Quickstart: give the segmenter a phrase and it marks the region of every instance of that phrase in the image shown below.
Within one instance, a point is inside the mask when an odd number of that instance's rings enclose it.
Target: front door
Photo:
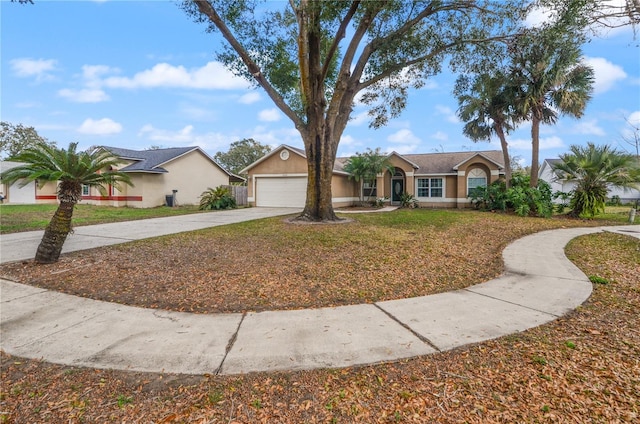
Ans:
[[[401,202],[401,198],[404,192],[404,179],[402,178],[393,178],[392,181],[392,186],[391,203],[393,204],[397,204]]]

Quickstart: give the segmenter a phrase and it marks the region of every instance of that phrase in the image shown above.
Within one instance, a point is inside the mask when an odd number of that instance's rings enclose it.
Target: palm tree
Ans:
[[[511,163],[506,136],[515,126],[517,120],[514,106],[513,89],[504,73],[498,71],[493,74],[480,74],[475,77],[469,87],[466,77],[462,77],[458,79],[455,92],[458,98],[459,106],[458,115],[460,119],[466,123],[463,129],[463,134],[475,141],[483,140],[490,141],[492,135],[497,135],[500,141],[504,159],[505,169],[506,188],[509,188],[511,180]]]
[[[129,176],[122,172],[115,170],[118,160],[112,153],[101,148],[77,152],[77,143],[70,143],[68,149],[42,144],[25,150],[12,159],[25,164],[5,171],[0,177],[3,182],[10,184],[20,181],[21,186],[37,180],[41,187],[45,182],[58,181],[57,193],[59,205],[46,229],[43,237],[38,247],[35,258],[36,263],[52,263],[58,260],[64,243],[72,228],[71,223],[74,207],[81,198],[83,185],[97,188],[104,196],[108,193],[105,186],[110,185],[119,188],[121,183],[132,186]]]
[[[572,145],[569,153],[560,156],[561,161],[553,166],[559,178],[577,184],[572,192],[570,203],[571,210],[570,215],[576,217],[592,217],[599,212],[603,212],[609,187],[631,188],[640,189],[640,164],[635,156],[617,151],[608,145],[596,146],[590,142],[585,146]]]
[[[512,70],[511,78],[518,88],[515,105],[522,119],[531,120],[532,153],[530,186],[535,188],[538,182],[539,162],[539,140],[540,124],[556,124],[559,115],[567,115],[577,118],[581,117],[591,96],[594,80],[594,72],[592,68],[581,62],[581,50],[577,40],[573,38],[573,34],[555,28],[546,33],[540,32],[521,36],[511,49]]]
[[[381,153],[379,147],[374,150],[368,148],[366,152],[362,153],[358,153],[348,159],[343,170],[349,174],[349,179],[353,179],[357,182],[361,182],[360,198],[362,203],[364,200],[364,191],[361,186],[366,182],[369,182],[371,188],[376,180],[376,175],[388,169],[393,175],[395,168],[391,163],[389,157]],[[370,189],[368,198],[372,190]]]

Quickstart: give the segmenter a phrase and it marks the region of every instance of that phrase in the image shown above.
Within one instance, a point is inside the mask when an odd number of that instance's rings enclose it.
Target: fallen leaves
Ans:
[[[189,376],[121,372],[67,367],[2,354],[0,416],[6,422],[22,422],[231,423],[385,423],[396,422],[419,423],[503,423],[526,422],[591,423],[634,423],[640,420],[640,255],[637,240],[610,234],[598,234],[579,238],[569,245],[567,251],[585,273],[600,273],[613,282],[607,285],[597,285],[590,299],[576,311],[547,324],[524,332],[434,355],[365,367],[294,372],[258,373],[240,376]],[[131,400],[124,408],[117,405],[118,398]]]

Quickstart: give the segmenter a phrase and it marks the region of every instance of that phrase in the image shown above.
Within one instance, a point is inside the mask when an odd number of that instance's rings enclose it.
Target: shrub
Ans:
[[[401,207],[406,208],[404,207],[411,208],[416,208],[419,206],[418,201],[414,196],[406,192],[400,196],[400,199]]]
[[[613,195],[609,200],[607,203],[607,205],[612,206],[622,206],[622,202],[620,196],[618,195]]]
[[[562,192],[563,191],[558,191],[553,194],[553,198],[558,200],[559,198],[560,202],[556,204],[555,208],[557,213],[558,213],[562,214],[569,206],[572,193]]]
[[[221,186],[214,189],[209,188],[201,194],[199,208],[201,210],[212,210],[231,209],[237,207],[235,199],[228,188]]]
[[[511,187],[507,190],[503,181],[497,181],[487,187],[480,187],[473,190],[470,195],[471,202],[477,209],[495,211],[511,211],[520,216],[536,216],[547,217],[551,216],[553,210],[552,195],[550,185],[544,181],[539,182],[538,187],[532,188],[529,185],[530,177],[522,174],[515,174],[513,178]]]

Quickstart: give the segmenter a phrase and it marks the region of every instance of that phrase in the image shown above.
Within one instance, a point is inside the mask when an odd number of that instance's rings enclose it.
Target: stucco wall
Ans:
[[[144,200],[160,205],[165,202],[165,196],[172,193],[172,189],[177,189],[177,200],[180,205],[193,204],[199,204],[201,194],[209,188],[215,188],[221,185],[229,185],[229,176],[200,152],[196,150],[175,160],[163,166],[169,172],[158,176],[162,177],[153,184],[150,179],[155,175],[149,175],[145,176]]]

